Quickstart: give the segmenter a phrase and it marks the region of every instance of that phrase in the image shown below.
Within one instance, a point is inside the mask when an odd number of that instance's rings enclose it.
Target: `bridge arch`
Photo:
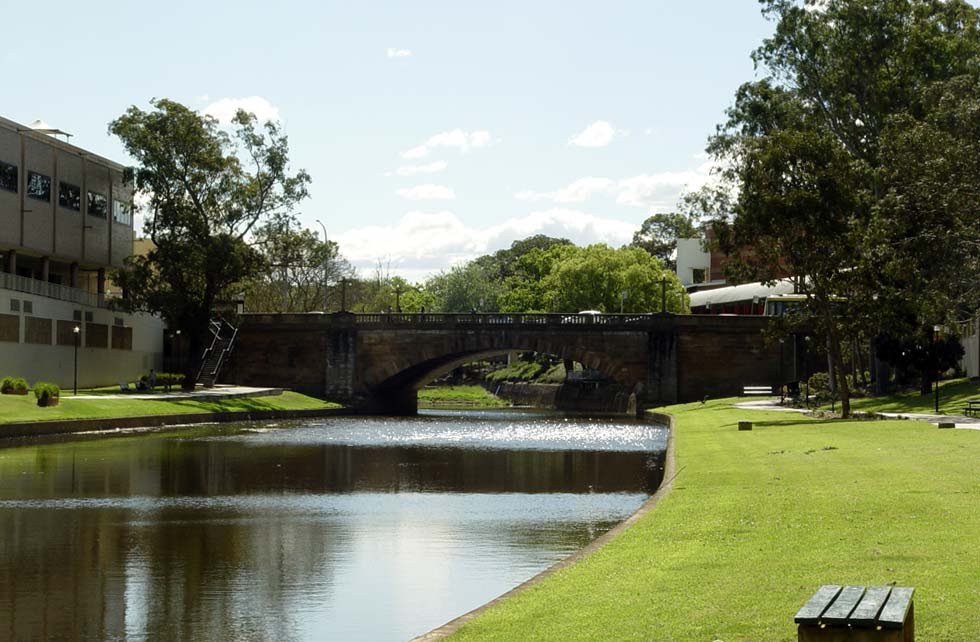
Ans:
[[[777,385],[799,377],[795,350],[784,350],[781,343],[765,340],[763,333],[770,321],[764,317],[731,317],[661,314],[639,315],[524,315],[480,314],[438,315],[337,313],[333,314],[244,314],[235,349],[226,368],[227,380],[244,385],[278,386],[384,413],[415,413],[417,391],[426,381],[462,363],[488,355],[530,350],[580,362],[601,372],[637,394],[637,410],[654,405],[739,394],[743,385]]]

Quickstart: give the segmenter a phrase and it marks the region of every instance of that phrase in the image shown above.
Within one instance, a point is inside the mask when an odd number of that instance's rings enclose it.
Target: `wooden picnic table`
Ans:
[[[971,399],[966,401],[966,405],[964,408],[964,413],[969,416],[977,414],[980,410],[980,399]]]
[[[795,616],[795,621],[798,625],[798,642],[914,642],[914,624],[913,587],[873,586],[850,586],[826,585],[819,588]]]

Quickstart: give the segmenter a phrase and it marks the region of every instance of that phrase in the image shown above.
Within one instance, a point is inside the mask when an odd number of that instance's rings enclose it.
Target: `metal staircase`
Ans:
[[[213,335],[211,346],[203,353],[202,364],[197,377],[197,383],[209,388],[215,385],[222,366],[233,349],[237,335],[238,329],[230,324],[223,320],[211,320],[210,329]]]

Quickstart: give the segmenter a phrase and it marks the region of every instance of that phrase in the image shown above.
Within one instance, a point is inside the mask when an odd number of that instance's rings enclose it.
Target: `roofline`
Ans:
[[[0,127],[10,130],[45,144],[51,145],[62,150],[82,157],[86,160],[98,163],[121,172],[125,171],[126,166],[74,145],[57,139],[50,135],[42,133],[27,126],[0,116]]]

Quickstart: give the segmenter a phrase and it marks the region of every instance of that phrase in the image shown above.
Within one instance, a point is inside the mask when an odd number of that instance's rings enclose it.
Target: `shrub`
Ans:
[[[38,406],[44,406],[53,405],[52,400],[60,397],[60,388],[56,384],[44,382],[36,382],[34,388],[34,394],[37,399]]]
[[[14,391],[23,392],[28,390],[28,384],[25,378],[7,376],[0,380],[0,392],[7,393]]]
[[[158,386],[161,386],[168,390],[173,386],[178,386],[182,385],[185,377],[183,373],[158,373],[156,376],[156,382]]]

